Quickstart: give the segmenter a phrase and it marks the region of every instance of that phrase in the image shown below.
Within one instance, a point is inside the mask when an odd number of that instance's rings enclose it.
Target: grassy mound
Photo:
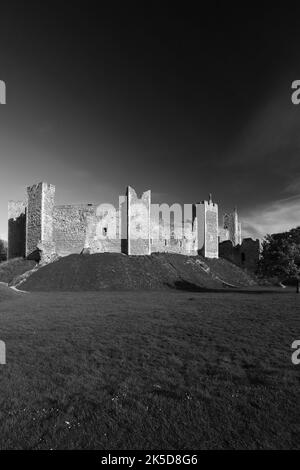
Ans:
[[[205,261],[208,266],[213,273],[220,278],[227,282],[229,282],[239,287],[248,286],[252,286],[257,285],[257,281],[255,276],[245,271],[234,264],[222,258],[217,259],[206,259]]]
[[[40,268],[37,272],[33,272],[30,276],[22,285],[22,289],[30,291],[83,291],[112,290],[140,290],[173,288],[185,290],[196,290],[219,289],[225,287],[222,281],[239,286],[249,286],[253,284],[252,279],[240,269],[225,260],[215,260],[211,268],[201,256],[193,257],[174,254],[153,254],[149,256],[140,256],[130,257],[120,254],[102,253],[91,255],[72,255],[62,258],[57,261]],[[216,276],[215,271],[220,274]]]
[[[0,263],[0,282],[11,283],[13,279],[22,274],[32,269],[36,265],[35,261],[29,260],[22,258],[16,258]]]

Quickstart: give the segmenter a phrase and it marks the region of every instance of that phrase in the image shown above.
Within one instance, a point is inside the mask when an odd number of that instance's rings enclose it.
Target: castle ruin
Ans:
[[[210,196],[208,201],[204,201],[190,205],[184,205],[184,214],[179,213],[179,218],[172,217],[176,204],[172,206],[151,204],[151,191],[146,191],[139,198],[133,188],[128,186],[126,195],[119,197],[119,205],[117,209],[111,204],[93,204],[55,205],[55,186],[42,182],[27,188],[27,197],[25,201],[10,201],[8,207],[8,258],[25,257],[39,260],[41,256],[44,262],[50,261],[56,257],[85,252],[92,253],[106,252],[121,253],[129,255],[148,255],[154,252],[168,252],[189,255],[196,255],[200,253],[207,258],[219,258],[219,243],[230,241],[233,248],[242,244],[241,229],[236,209],[232,214],[224,215],[224,227],[218,228],[218,206]],[[170,220],[166,223],[167,217],[161,217],[166,210]]]

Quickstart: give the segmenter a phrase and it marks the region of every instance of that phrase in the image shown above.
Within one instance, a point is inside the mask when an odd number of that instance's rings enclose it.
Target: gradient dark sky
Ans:
[[[217,6],[198,11],[187,6],[176,10],[170,2],[169,8],[129,8],[126,2],[96,9],[90,2],[41,5],[29,1],[22,7],[1,7],[0,32],[0,78],[7,83],[7,104],[0,107],[0,236],[6,233],[8,199],[22,199],[26,186],[43,180],[55,184],[57,203],[96,202],[116,202],[129,183],[139,192],[152,188],[154,202],[172,202],[189,203],[204,199],[211,191],[221,214],[237,205],[244,224],[245,234],[260,235],[300,224],[300,108],[291,103],[291,82],[300,78],[300,11],[276,7],[256,8]]]

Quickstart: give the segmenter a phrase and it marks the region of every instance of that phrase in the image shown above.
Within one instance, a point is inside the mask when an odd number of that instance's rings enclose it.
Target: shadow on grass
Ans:
[[[287,294],[296,293],[296,291],[283,289],[276,287],[265,288],[261,288],[256,286],[252,288],[250,287],[246,288],[240,287],[235,287],[235,288],[224,286],[224,288],[205,288],[197,285],[188,281],[183,280],[179,281],[175,281],[174,285],[168,284],[164,284],[168,287],[172,289],[184,291],[189,292],[217,293],[230,293],[243,294],[247,293],[252,294],[275,294],[273,293],[282,294]]]

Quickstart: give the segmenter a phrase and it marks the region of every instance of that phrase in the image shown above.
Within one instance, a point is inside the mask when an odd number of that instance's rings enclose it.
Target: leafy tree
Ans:
[[[260,273],[264,276],[276,278],[281,281],[288,280],[296,280],[297,286],[297,291],[299,294],[300,268],[300,226],[287,232],[276,234],[266,236],[262,244],[262,250],[259,268]]]
[[[0,239],[0,262],[5,261],[7,258],[7,245],[5,241],[4,243],[4,241]]]

